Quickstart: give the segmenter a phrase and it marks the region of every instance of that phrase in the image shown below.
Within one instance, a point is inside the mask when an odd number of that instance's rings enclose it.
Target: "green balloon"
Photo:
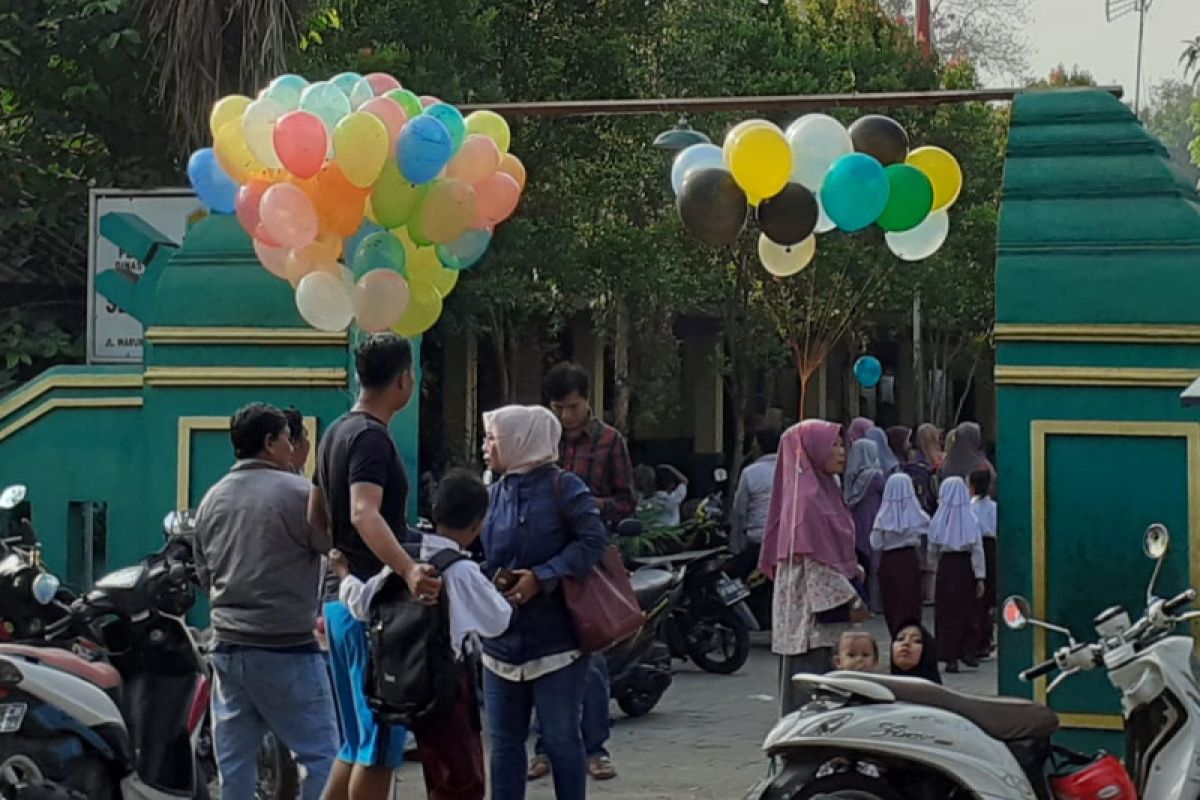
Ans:
[[[401,173],[395,160],[389,159],[373,187],[371,197],[371,207],[379,225],[389,230],[402,226],[415,217],[423,202],[428,185],[417,186],[408,181]]]
[[[428,247],[435,244],[425,233],[421,225],[421,219],[420,214],[416,214],[407,222],[407,228],[409,236],[413,243],[419,247]]]
[[[890,188],[889,199],[884,211],[877,221],[878,226],[887,232],[901,232],[911,230],[921,224],[930,213],[933,202],[933,187],[927,176],[919,170],[907,164],[892,164],[885,169]]]
[[[406,252],[402,244],[391,232],[384,231],[371,234],[364,238],[353,253],[351,262],[356,280],[374,269],[389,269],[407,277],[406,260]]]
[[[385,95],[399,104],[405,112],[409,120],[413,119],[423,113],[423,106],[419,97],[411,91],[406,89],[395,89],[390,91]]]

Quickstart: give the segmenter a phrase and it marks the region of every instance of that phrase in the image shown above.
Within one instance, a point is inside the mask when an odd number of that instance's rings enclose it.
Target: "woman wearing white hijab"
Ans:
[[[946,673],[959,672],[958,660],[970,668],[979,666],[973,650],[972,636],[977,604],[984,593],[986,566],[981,527],[971,507],[967,486],[961,478],[951,477],[942,482],[939,493],[939,507],[930,524],[929,543],[930,555],[937,559],[935,630],[940,660],[947,664]]]
[[[561,424],[547,408],[510,406],[484,415],[487,459],[492,470],[504,477],[491,489],[491,507],[482,536],[487,572],[505,580],[506,597],[518,606],[507,633],[484,642],[484,686],[491,751],[491,800],[523,800],[527,783],[527,741],[533,708],[537,709],[544,746],[551,765],[557,800],[584,800],[587,776],[584,746],[579,723],[589,660],[580,650],[577,635],[560,586],[562,577],[585,577],[599,561],[609,541],[592,494],[580,478],[557,467]]]
[[[870,537],[871,548],[879,555],[879,579],[883,609],[890,635],[894,637],[907,622],[920,619],[922,609],[921,560],[918,553],[922,537],[928,535],[931,518],[921,509],[911,477],[904,473],[897,473],[888,478],[884,488],[882,504],[874,522]]]

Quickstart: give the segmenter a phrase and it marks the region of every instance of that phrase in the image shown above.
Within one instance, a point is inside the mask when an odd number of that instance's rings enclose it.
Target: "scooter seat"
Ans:
[[[674,581],[673,573],[661,569],[648,568],[637,570],[631,573],[630,580],[641,609],[646,612],[664,598],[669,591]]]
[[[117,688],[121,682],[120,676],[116,669],[107,663],[88,661],[67,650],[12,644],[0,644],[0,656],[11,656],[36,663],[74,675],[93,684],[102,689],[109,690]]]
[[[1019,698],[987,698],[965,694],[919,678],[851,672],[832,673],[831,677],[842,676],[871,681],[890,690],[897,701],[940,708],[957,714],[971,721],[992,738],[1006,742],[1030,739],[1047,739],[1058,729],[1060,722],[1057,714],[1046,706]]]

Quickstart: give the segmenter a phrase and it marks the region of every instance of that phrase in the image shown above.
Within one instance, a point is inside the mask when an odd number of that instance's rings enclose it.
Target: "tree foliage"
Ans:
[[[1191,118],[1194,106],[1200,101],[1200,92],[1196,86],[1182,81],[1166,80],[1154,87],[1147,107],[1143,112],[1143,118],[1149,131],[1159,139],[1167,149],[1173,162],[1188,178],[1190,183],[1194,185],[1200,180],[1200,168],[1193,162],[1189,148],[1196,135]]]
[[[1028,22],[1032,0],[931,0],[932,45],[943,59],[971,62],[980,72],[1000,76],[1014,81],[1022,79],[1028,68],[1030,47],[1022,32]],[[886,11],[906,24],[915,25],[915,0],[881,0],[880,4]]]

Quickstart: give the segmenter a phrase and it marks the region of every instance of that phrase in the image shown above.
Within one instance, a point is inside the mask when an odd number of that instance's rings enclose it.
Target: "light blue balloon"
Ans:
[[[448,163],[452,155],[452,141],[450,133],[442,122],[434,117],[423,114],[407,122],[401,134],[397,146],[397,160],[401,173],[413,184],[422,185],[434,179]]]
[[[890,186],[886,171],[880,162],[871,156],[860,153],[851,153],[843,156],[833,163],[826,175],[820,193],[821,204],[827,216],[841,229],[848,232],[861,230],[876,222],[886,208],[890,194]]]
[[[360,106],[375,96],[375,92],[369,81],[364,78],[360,78],[353,86],[349,94],[349,98],[353,109],[357,110]]]
[[[862,387],[870,389],[875,387],[881,380],[883,372],[882,366],[878,359],[872,356],[862,356],[854,363],[853,370],[856,379]]]
[[[407,258],[403,243],[388,231],[380,231],[368,235],[358,243],[352,253],[352,267],[356,279],[375,269],[389,269],[407,277],[408,273],[406,265]]]
[[[204,148],[194,152],[189,159],[187,167],[189,182],[203,205],[212,212],[226,214],[234,214],[238,184],[226,174],[219,164],[212,148]]]
[[[470,229],[454,241],[436,246],[435,251],[440,262],[445,268],[459,271],[469,269],[480,261],[485,254],[492,239],[492,233],[485,229]]]
[[[320,82],[309,85],[303,92],[300,99],[300,109],[310,112],[322,120],[330,137],[340,120],[351,112],[350,101],[347,95],[331,82]]]
[[[711,168],[726,169],[721,148],[711,143],[703,143],[689,146],[680,152],[674,161],[671,172],[671,180],[673,191],[677,196],[681,190],[684,180],[691,172],[702,169]]]
[[[268,86],[264,95],[274,100],[289,110],[298,109],[303,91],[309,86],[309,82],[301,76],[294,74],[284,74],[274,79]]]
[[[431,105],[424,110],[423,114],[436,118],[445,125],[451,137],[452,155],[458,152],[465,138],[466,128],[463,116],[459,110],[452,105],[440,102]]]
[[[330,79],[329,82],[338,88],[349,99],[358,81],[363,80],[363,76],[354,72],[342,72]]]
[[[368,237],[375,233],[386,232],[386,229],[368,219],[364,219],[359,229],[353,234],[345,239],[343,245],[343,252],[350,255],[352,259],[354,255],[358,250],[362,242]]]

